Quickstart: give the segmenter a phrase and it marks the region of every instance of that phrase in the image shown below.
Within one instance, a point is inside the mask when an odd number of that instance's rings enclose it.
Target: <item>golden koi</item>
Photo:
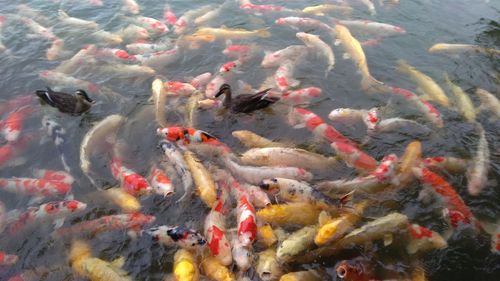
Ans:
[[[318,217],[320,212],[321,212],[321,208],[315,204],[311,203],[305,203],[295,202],[297,203],[281,204],[271,205],[258,211],[257,214],[257,218],[265,222],[280,225],[286,224],[309,225],[316,223]]]
[[[276,258],[281,262],[287,263],[294,260],[298,256],[311,249],[314,247],[314,241],[318,230],[318,226],[306,226],[291,234],[278,246],[276,254]]]
[[[270,248],[258,254],[258,260],[255,269],[257,273],[261,280],[266,281],[271,281],[278,280],[284,273],[277,259],[276,254],[276,249]]]
[[[431,53],[439,53],[437,54],[446,53],[450,54],[471,53],[480,53],[488,55],[500,55],[500,50],[482,47],[477,45],[465,44],[455,44],[437,43],[427,50]]]
[[[250,30],[235,28],[226,28],[224,27],[220,28],[202,27],[197,30],[193,35],[198,35],[196,36],[205,35],[211,35],[215,36],[219,38],[228,39],[243,39],[255,37],[268,38],[272,35],[268,30],[268,28],[264,28],[256,30]]]
[[[324,4],[319,5],[306,7],[301,11],[307,14],[313,14],[319,16],[323,16],[327,13],[334,12],[339,12],[345,14],[351,13],[353,10],[353,8],[349,6],[345,5]]]
[[[444,75],[444,79],[454,96],[455,102],[458,108],[460,113],[464,116],[467,121],[470,122],[474,121],[476,117],[476,113],[472,102],[469,96],[457,85],[452,82],[449,78],[448,74],[446,72]]]
[[[165,111],[166,96],[165,91],[164,85],[161,79],[157,78],[152,82],[152,98],[154,102],[155,110],[155,114],[156,120],[159,126],[162,127],[167,127],[168,125],[166,118]]]
[[[273,141],[256,134],[250,131],[246,130],[240,130],[238,131],[234,131],[232,132],[232,136],[236,138],[244,145],[249,148],[257,148],[278,147],[290,147],[290,146],[282,143],[276,142]]]
[[[184,154],[184,158],[190,171],[193,178],[198,193],[201,199],[208,207],[212,208],[217,200],[217,189],[214,181],[211,175],[207,169],[203,165],[199,159],[190,151],[186,151]]]
[[[175,253],[174,258],[174,266],[173,270],[176,281],[195,281],[199,280],[199,274],[198,265],[196,261],[196,257],[188,251],[184,249],[180,249]]]

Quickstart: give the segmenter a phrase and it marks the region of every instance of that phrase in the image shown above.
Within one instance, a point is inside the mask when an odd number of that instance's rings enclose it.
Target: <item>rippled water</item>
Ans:
[[[401,58],[433,78],[444,87],[443,72],[447,71],[452,80],[469,93],[475,104],[479,102],[473,92],[477,86],[498,94],[500,90],[500,62],[497,57],[477,55],[446,56],[427,53],[428,48],[438,42],[475,44],[498,49],[500,45],[500,1],[434,0],[403,1],[396,5],[376,3],[377,14],[371,17],[362,4],[355,4],[352,16],[336,15],[341,18],[367,19],[402,26],[407,34],[385,38],[379,45],[364,47],[372,75],[387,84],[414,90],[414,85],[405,75],[395,71],[396,61]],[[77,76],[113,90],[120,96],[93,95],[98,102],[88,113],[78,116],[63,115],[36,103],[34,113],[26,120],[24,132],[35,133],[40,141],[32,144],[26,152],[27,164],[0,170],[0,177],[30,177],[32,169],[43,168],[59,170],[63,168],[52,142],[42,142],[43,132],[39,132],[42,115],[52,113],[68,132],[66,151],[76,182],[73,186],[75,198],[88,203],[87,211],[68,218],[66,225],[121,211],[93,194],[97,190],[80,171],[78,155],[81,139],[95,122],[117,112],[128,117],[128,121],[119,134],[129,147],[129,165],[142,174],[146,174],[151,163],[162,159],[155,130],[157,126],[150,98],[152,77],[141,79],[121,79],[84,68]],[[342,59],[342,48],[333,46],[336,58],[335,69],[325,79],[323,62],[313,57],[299,66],[296,76],[304,87],[315,86],[323,89],[323,94],[310,105],[309,109],[325,119],[332,109],[341,107],[362,108],[382,107],[383,117],[402,117],[421,121],[418,113],[402,100],[386,95],[369,95],[359,90],[359,77],[352,62]],[[2,41],[9,51],[0,54],[0,98],[5,101],[21,95],[30,94],[47,86],[39,77],[39,71],[55,68],[62,60],[48,61],[44,55],[50,44],[47,40],[27,35],[30,31],[19,22],[7,20],[2,33]],[[490,241],[487,235],[473,236],[465,229],[459,229],[450,237],[448,249],[431,252],[421,258],[429,280],[500,280],[500,256],[490,252]],[[415,139],[422,141],[424,156],[450,156],[469,158],[474,155],[478,138],[473,125],[464,121],[459,113],[450,108],[436,106],[444,115],[445,127],[426,135],[410,130],[379,134],[362,147],[377,160],[390,153],[401,155],[409,142]],[[332,155],[330,147],[315,140],[307,130],[293,130],[286,124],[282,111],[270,109],[257,112],[251,116],[221,114],[216,111],[197,111],[196,127],[211,133],[236,151],[243,152],[245,148],[230,135],[233,130],[249,129],[268,138],[292,143]],[[92,42],[85,31],[72,30],[58,23],[57,10],[61,8],[72,16],[96,21],[101,29],[114,32],[127,25],[121,1],[104,0],[104,7],[94,7],[83,1],[0,1],[0,14],[16,13],[18,3],[25,3],[47,17],[47,25],[59,37],[64,39],[68,52],[75,53],[83,46]],[[70,241],[53,240],[50,236],[52,225],[42,225],[14,238],[0,237],[0,249],[20,257],[15,266],[0,268],[0,279],[5,280],[21,271],[43,266],[51,268],[51,272],[45,280],[78,280],[66,262]],[[161,280],[165,274],[171,272],[175,248],[159,247],[146,235],[132,241],[124,232],[109,232],[91,238],[93,254],[108,261],[122,255],[127,259],[124,268],[135,280]],[[222,14],[209,25],[253,29],[268,27],[273,37],[262,39],[236,40],[232,43],[255,43],[261,51],[274,51],[299,42],[295,35],[296,31],[287,26],[274,25],[274,20],[291,13],[248,14],[239,9],[237,1],[179,1],[167,1],[177,15],[206,4],[223,5]],[[491,152],[491,167],[488,185],[478,198],[467,194],[465,175],[445,175],[478,218],[493,221],[500,219],[500,160],[500,122],[489,120],[487,114],[478,114],[478,120],[485,128]],[[189,204],[174,204],[183,193],[178,185],[178,192],[173,198],[163,199],[158,196],[142,197],[142,213],[156,215],[156,224],[179,225],[184,224],[200,230],[208,210],[196,196]],[[218,40],[193,50],[183,49],[177,62],[156,73],[165,79],[184,80],[208,71],[214,73],[227,59],[221,52],[227,42]],[[389,197],[388,203],[370,209],[369,213],[375,216],[386,213],[390,206],[407,215],[412,222],[419,223],[438,231],[445,227],[434,205],[424,205],[416,199],[418,185],[413,188]],[[411,261],[396,248],[378,250],[376,256],[371,255],[369,250],[361,251],[361,255],[372,257],[374,262],[387,270],[406,271]],[[236,87],[237,80],[243,80],[257,88],[273,71],[260,69],[261,55],[242,67],[242,73],[235,75],[231,82]],[[107,163],[108,155],[102,155],[93,165],[101,189],[115,185]],[[165,1],[141,0],[141,15],[162,19]],[[27,208],[29,199],[1,191],[1,199],[9,210]],[[170,103],[167,120],[173,125],[184,124],[183,110],[175,111],[186,100],[180,99]],[[335,124],[336,128],[350,138],[361,142],[365,136],[363,128],[356,125]],[[322,1],[254,1],[259,4],[270,3],[296,9],[324,2]],[[312,267],[326,266],[334,281],[334,266],[339,260],[360,255],[355,251],[330,258]],[[323,176],[330,179],[349,178],[357,174],[351,169],[343,167]],[[326,38],[331,38],[322,30],[306,30]],[[312,265],[297,265],[295,269],[309,269]],[[354,33],[362,41],[372,37]],[[166,37],[177,38],[171,32]]]

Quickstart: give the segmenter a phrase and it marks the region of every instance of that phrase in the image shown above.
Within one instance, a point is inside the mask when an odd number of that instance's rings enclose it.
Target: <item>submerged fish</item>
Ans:
[[[191,196],[193,183],[192,176],[186,163],[181,152],[171,143],[166,141],[160,141],[159,145],[167,159],[175,169],[181,178],[183,184],[184,190],[184,194],[177,202],[181,201],[186,200]]]
[[[466,44],[453,44],[441,43],[437,43],[427,50],[431,53],[446,53],[450,54],[473,53],[480,53],[488,55],[500,55],[500,50],[487,48],[476,45]]]
[[[481,125],[477,123],[479,134],[479,139],[477,147],[477,151],[469,166],[467,170],[467,175],[468,183],[467,188],[470,195],[476,196],[480,193],[485,186],[487,182],[488,178],[488,174],[490,163],[490,151],[489,149],[485,131]]]
[[[198,231],[182,226],[167,226],[163,225],[161,226],[154,227],[146,231],[153,237],[153,240],[158,241],[167,246],[170,246],[175,244],[186,250],[195,250],[205,246],[207,241],[205,239]]]
[[[193,35],[201,35],[206,34],[213,35],[225,39],[242,39],[256,37],[267,38],[271,36],[271,35],[267,28],[263,28],[258,30],[250,30],[235,28],[222,28],[202,27],[197,30]]]
[[[335,57],[333,51],[330,46],[320,39],[319,36],[302,32],[300,32],[295,35],[302,41],[303,41],[306,46],[316,51],[316,54],[321,55],[325,60],[326,58],[327,66],[326,75],[332,70],[335,64]]]
[[[460,113],[464,116],[467,121],[471,122],[475,120],[476,114],[474,106],[469,96],[458,86],[451,81],[447,73],[444,74],[444,79],[454,96],[454,99]]]
[[[494,96],[494,95],[487,91],[483,89],[478,88],[477,90],[476,88],[476,95],[478,96],[481,103],[480,108],[479,106],[478,111],[482,111],[483,110],[488,111],[493,114],[496,118],[500,119],[500,102],[497,97]]]

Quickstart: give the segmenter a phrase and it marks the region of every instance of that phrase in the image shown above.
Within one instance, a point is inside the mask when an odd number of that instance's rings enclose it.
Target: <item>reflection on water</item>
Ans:
[[[214,5],[201,12],[203,26],[237,28],[249,30],[267,29],[271,36],[245,36],[241,39],[209,34],[193,35],[196,30],[193,16],[182,36],[175,33],[176,28],[164,16],[165,1],[139,0],[140,13],[133,15],[134,8],[125,4],[132,1],[84,1],[5,1],[0,9],[1,128],[5,127],[12,111],[28,104],[29,112],[21,118],[22,127],[19,140],[8,142],[8,134],[2,131],[0,158],[0,178],[36,178],[38,169],[64,170],[63,156],[74,179],[72,194],[75,199],[88,204],[85,210],[67,215],[63,229],[108,216],[123,214],[123,209],[116,204],[116,194],[106,198],[102,190],[117,186],[110,159],[119,155],[125,167],[147,177],[153,165],[159,165],[170,177],[176,193],[171,197],[150,194],[139,198],[141,213],[157,217],[155,221],[144,228],[160,225],[181,225],[203,232],[205,219],[210,210],[196,194],[185,201],[177,202],[184,193],[183,182],[178,170],[165,160],[164,152],[158,144],[156,106],[151,96],[151,84],[156,76],[163,80],[188,82],[203,73],[217,74],[222,65],[232,59],[221,52],[231,44],[248,45],[253,53],[235,72],[225,76],[234,94],[268,88],[267,78],[271,77],[271,89],[278,91],[273,80],[277,68],[262,68],[261,63],[265,54],[293,45],[304,45],[296,36],[298,30],[317,35],[334,52],[335,68],[325,76],[327,64],[322,48],[316,49],[295,65],[292,78],[300,80],[300,88],[319,87],[322,95],[310,99],[306,109],[316,114],[378,161],[391,153],[402,156],[411,140],[420,140],[423,158],[437,156],[474,159],[482,135],[474,123],[464,121],[451,90],[445,83],[444,72],[462,89],[476,107],[481,103],[475,88],[486,89],[498,98],[500,90],[500,56],[495,52],[456,54],[429,53],[428,49],[436,43],[473,44],[498,51],[500,44],[499,3],[495,1],[375,1],[376,14],[371,14],[363,1],[210,1],[167,1],[178,19],[206,5]],[[288,272],[310,269],[326,269],[324,280],[338,280],[335,270],[341,260],[350,260],[360,256],[367,260],[375,275],[369,278],[406,280],[421,267],[429,280],[497,280],[500,273],[498,253],[492,253],[490,231],[474,231],[470,225],[461,224],[451,230],[442,212],[444,203],[413,178],[405,187],[369,195],[371,202],[356,227],[394,211],[407,215],[409,221],[427,227],[447,238],[448,248],[430,251],[417,257],[407,255],[405,240],[398,236],[392,241],[362,243],[331,257],[284,265],[283,269]],[[417,106],[401,96],[379,93],[370,94],[360,89],[360,72],[352,60],[344,59],[345,46],[335,44],[335,34],[320,24],[296,27],[276,23],[277,18],[290,17],[312,17],[331,27],[339,20],[369,20],[401,27],[406,33],[390,34],[380,26],[370,31],[366,26],[346,23],[354,37],[361,42],[372,76],[388,85],[420,92],[411,77],[397,70],[400,58],[430,77],[444,89],[451,102],[449,108],[429,101],[441,114],[445,127],[436,128]],[[307,129],[293,129],[289,123],[289,105],[279,102],[265,109],[249,114],[233,114],[222,108],[194,109],[193,127],[210,133],[236,153],[243,153],[247,148],[230,133],[237,130],[248,130],[274,141],[329,156],[335,154],[328,142]],[[0,239],[0,250],[18,256],[16,264],[0,267],[0,279],[5,280],[24,271],[23,280],[81,280],[68,263],[73,234],[63,238],[53,235],[55,219],[48,219],[11,235],[5,230]],[[120,257],[126,258],[123,268],[134,280],[163,280],[172,270],[177,246],[159,246],[147,232],[133,239],[126,228],[81,235],[90,245],[94,256],[110,262]],[[464,168],[458,172],[444,171],[439,174],[450,183],[478,219],[492,223],[499,219],[500,122],[490,111],[482,111],[475,117],[484,129],[490,152],[490,167],[486,185],[478,197],[467,192],[468,179]],[[40,103],[33,93],[47,86],[70,94],[79,88],[85,89],[96,102],[89,111],[81,115],[68,115]],[[127,120],[118,126],[116,140],[105,140],[121,144],[115,151],[101,142],[92,143],[91,173],[82,172],[80,148],[83,138],[96,124],[112,114],[124,115]],[[367,134],[366,125],[356,120],[329,121],[328,114],[335,108],[367,109],[377,108],[379,119],[401,118],[416,121]],[[186,126],[193,99],[167,94],[165,116],[169,126]],[[62,196],[36,200],[16,193],[1,191],[1,199],[7,211],[18,210],[22,212],[53,200],[62,200]],[[315,173],[311,185],[326,180],[352,179],[360,175],[359,171],[341,164],[330,170]],[[210,151],[199,149],[197,156],[212,174],[225,165]],[[344,10],[312,14],[301,12],[306,7],[321,4],[344,5]],[[226,219],[227,229],[237,227],[236,201]],[[154,48],[133,54],[131,43],[156,43]],[[43,128],[44,116],[65,129],[64,133]],[[174,50],[174,55],[150,59],[150,50]],[[254,266],[244,276],[259,280],[256,256]],[[140,16],[163,20],[161,24],[148,24],[140,21]],[[95,22],[99,27],[61,15],[60,9],[70,16]],[[253,249],[258,253],[268,248],[257,242]],[[12,220],[19,217],[19,211],[5,215]],[[284,230],[291,232],[299,227],[287,225]],[[357,203],[365,196],[356,194],[353,200]],[[164,22],[171,31],[161,33]],[[345,7],[352,7],[352,12],[345,13]],[[65,140],[56,143],[58,134]],[[77,60],[79,52],[88,53]],[[28,145],[19,145],[24,138]],[[228,267],[236,273],[237,266]],[[246,3],[247,10],[239,8]]]

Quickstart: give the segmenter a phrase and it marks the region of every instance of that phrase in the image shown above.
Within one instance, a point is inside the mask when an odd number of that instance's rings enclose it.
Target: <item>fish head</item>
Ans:
[[[85,210],[87,206],[87,204],[76,200],[65,200],[67,201],[63,201],[62,205],[67,209],[72,212],[75,212]]]
[[[91,99],[85,91],[81,89],[78,89],[75,93],[77,96],[86,101],[93,104],[94,102],[95,104],[95,101]]]
[[[336,268],[337,276],[342,280],[367,280],[372,278],[368,278],[370,274],[368,270],[364,265],[362,261],[354,259],[355,260],[345,260],[341,262]]]
[[[193,249],[200,246],[204,246],[207,242],[205,238],[201,234],[195,230],[181,226],[177,226],[175,227],[171,227],[166,230],[166,234],[174,241],[179,243],[187,248]]]
[[[166,128],[158,128],[157,130],[157,134],[161,136],[161,135],[165,136],[166,140],[172,142],[178,141],[182,139],[184,139],[184,128],[180,127],[170,127]]]
[[[279,186],[278,179],[274,178],[272,179],[267,179],[262,181],[259,185],[260,188],[266,191],[271,192],[279,192]]]

